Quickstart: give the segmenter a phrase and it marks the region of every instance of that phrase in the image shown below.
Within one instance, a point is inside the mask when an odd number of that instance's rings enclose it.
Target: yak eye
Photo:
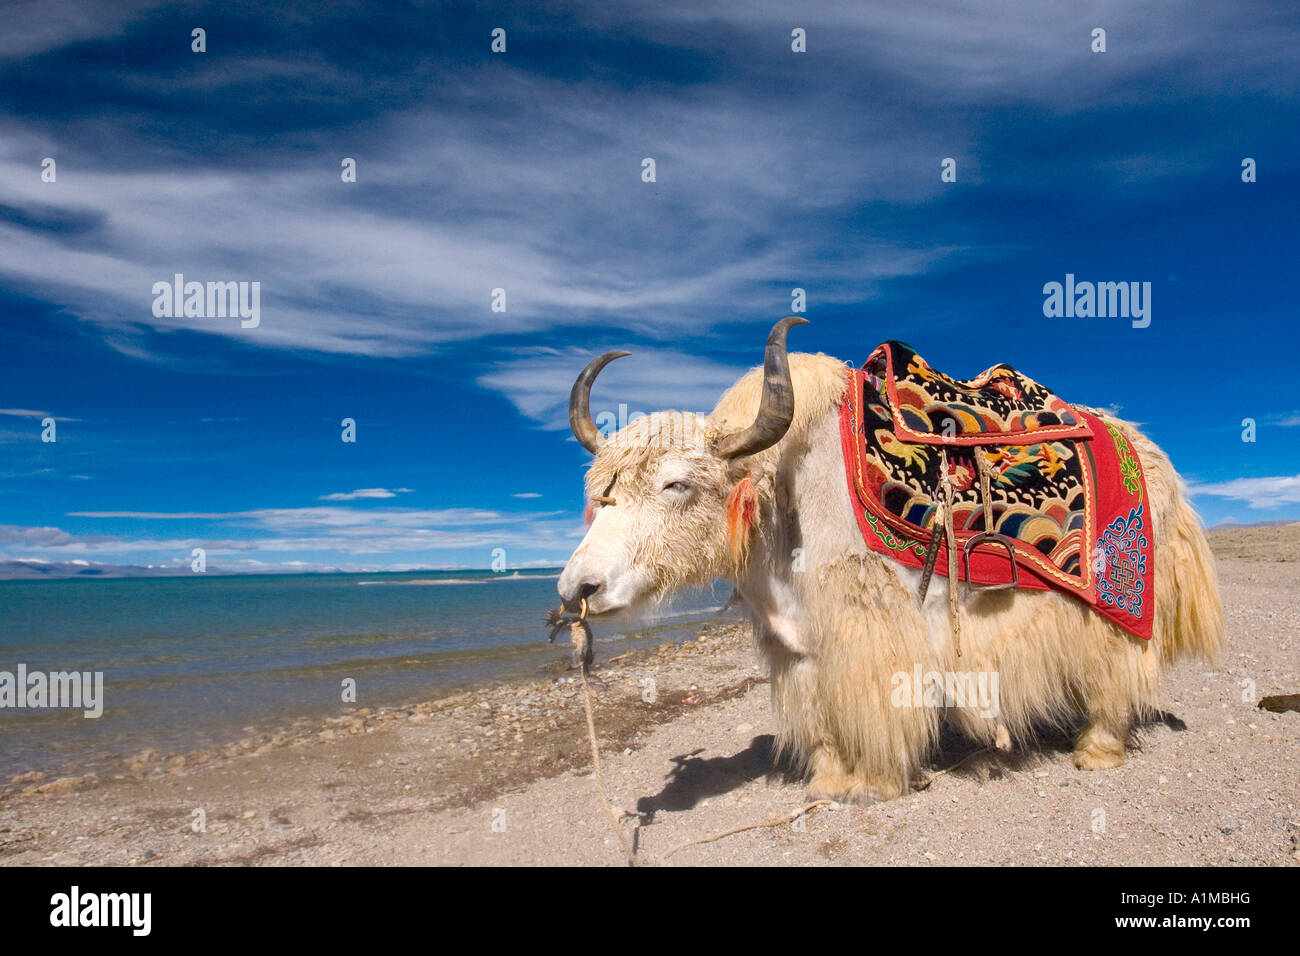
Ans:
[[[685,492],[690,490],[690,486],[687,482],[678,480],[680,481],[673,481],[665,484],[663,490],[677,492]]]

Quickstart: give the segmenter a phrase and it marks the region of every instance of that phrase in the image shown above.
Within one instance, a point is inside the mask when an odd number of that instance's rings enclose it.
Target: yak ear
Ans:
[[[755,464],[752,458],[745,458],[729,460],[726,463],[726,477],[728,481],[737,482],[743,478],[749,476],[752,472]]]
[[[728,498],[726,507],[728,540],[732,561],[737,569],[743,568],[747,560],[752,534],[758,522],[759,502],[757,491],[751,478],[747,473],[738,481]]]

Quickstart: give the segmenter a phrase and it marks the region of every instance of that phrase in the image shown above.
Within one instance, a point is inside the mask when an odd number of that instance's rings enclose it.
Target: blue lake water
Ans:
[[[296,719],[340,714],[342,680],[355,679],[358,707],[433,699],[460,688],[522,676],[544,677],[548,665],[568,658],[567,633],[548,646],[544,615],[558,603],[555,572],[424,572],[395,574],[233,576],[0,582],[0,671],[103,671],[104,716],[87,720],[79,711],[0,708],[0,776],[36,769],[68,773],[110,769],[118,758],[147,749],[180,752],[283,726]],[[649,617],[600,619],[596,624],[597,663],[631,645],[693,636],[701,622],[715,619],[729,592],[725,584],[681,596]]]

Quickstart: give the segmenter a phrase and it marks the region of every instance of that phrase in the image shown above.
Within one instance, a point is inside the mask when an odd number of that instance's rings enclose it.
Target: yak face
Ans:
[[[634,422],[604,441],[586,479],[590,521],[588,531],[561,574],[557,590],[568,607],[577,607],[584,598],[591,613],[600,614],[630,608],[684,586],[701,585],[728,572],[727,499],[742,470],[737,463],[719,457],[713,449],[719,434],[705,417],[675,412],[660,412]]]
[[[638,420],[606,439],[591,418],[589,399],[592,382],[608,363],[629,353],[608,352],[591,361],[578,377],[570,394],[570,423],[577,440],[596,456],[586,479],[592,524],[559,578],[558,589],[566,607],[576,611],[584,599],[591,613],[618,611],[688,584],[702,584],[717,576],[732,576],[742,562],[759,505],[752,481],[747,476],[748,458],[770,448],[782,438],[793,420],[794,400],[786,351],[786,332],[807,320],[792,315],[775,324],[768,337],[765,353],[763,387],[753,424],[725,435],[707,416],[662,411]]]

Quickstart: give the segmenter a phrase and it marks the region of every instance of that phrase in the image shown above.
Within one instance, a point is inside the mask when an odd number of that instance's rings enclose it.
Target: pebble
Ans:
[[[92,773],[84,776],[70,776],[58,778],[50,782],[27,788],[24,792],[28,793],[51,794],[61,794],[75,791],[94,783],[97,778],[96,774]]]

